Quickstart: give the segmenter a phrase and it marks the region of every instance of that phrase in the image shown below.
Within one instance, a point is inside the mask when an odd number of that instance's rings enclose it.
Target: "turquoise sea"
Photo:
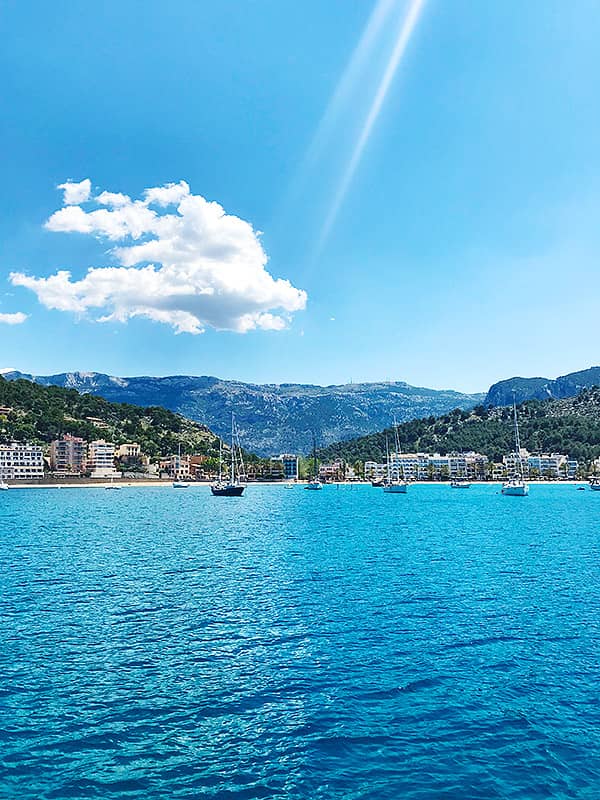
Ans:
[[[494,485],[454,491],[447,486],[412,486],[407,495],[389,495],[369,487],[327,487],[321,492],[252,485],[242,499],[213,498],[207,488],[16,490],[0,493],[0,797],[38,800],[72,798],[191,800],[195,798],[354,798],[419,800],[445,798],[598,798],[600,794],[600,493],[576,491],[572,486],[533,486],[529,498],[502,497]]]

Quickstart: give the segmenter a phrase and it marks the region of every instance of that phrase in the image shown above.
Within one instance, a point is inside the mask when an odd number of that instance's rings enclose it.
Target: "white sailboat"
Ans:
[[[220,440],[219,463],[219,478],[217,483],[211,485],[211,491],[214,496],[238,497],[242,495],[247,485],[241,481],[245,474],[242,452],[234,415],[232,412],[231,425],[231,451],[230,472],[229,481],[225,484],[222,474],[222,440]]]
[[[407,493],[408,484],[405,479],[403,467],[402,470],[402,477],[400,480],[400,475],[394,475],[392,469],[388,438],[386,435],[386,451],[387,471],[386,478],[383,483],[383,491],[386,493]],[[394,437],[395,451],[396,455],[400,455],[400,448],[398,431],[396,419],[394,417]]]
[[[8,484],[5,482],[4,477],[3,475],[0,475],[0,491],[7,491],[9,488]]]
[[[172,483],[173,488],[189,488],[189,483],[183,480],[176,478]],[[178,446],[178,454],[177,467],[175,471],[176,476],[181,470],[181,444],[179,441]]]
[[[309,481],[304,488],[308,490],[320,490],[324,487],[318,477],[318,467],[316,453],[316,438],[313,432],[313,473],[312,480]]]
[[[520,441],[518,423],[516,404],[516,398],[513,398],[513,405],[515,448],[516,462],[518,466],[517,474],[513,475],[510,479],[503,484],[501,494],[509,496],[527,496],[529,492],[529,486],[524,480]]]
[[[465,477],[460,476],[453,479],[450,484],[451,488],[470,488],[471,484]]]

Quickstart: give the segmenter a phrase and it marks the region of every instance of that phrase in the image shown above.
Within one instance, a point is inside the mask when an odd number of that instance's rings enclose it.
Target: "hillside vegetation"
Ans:
[[[533,452],[537,451],[566,453],[586,464],[600,455],[600,388],[585,389],[575,397],[561,400],[529,401],[518,406],[519,422],[522,446]],[[406,422],[398,426],[401,449],[405,452],[439,452],[443,455],[449,452],[474,450],[484,454],[494,461],[501,461],[503,455],[514,448],[512,408],[490,408],[479,405],[469,412],[457,409],[445,415]],[[335,444],[321,450],[319,455],[326,460],[341,458],[349,462],[372,460],[385,461],[386,435],[393,441],[393,431],[389,429],[377,433]]]
[[[206,427],[160,407],[141,407],[123,403],[113,403],[93,394],[81,394],[75,389],[41,386],[24,379],[9,381],[0,376],[0,406],[10,408],[9,413],[0,414],[0,442],[18,441],[44,445],[66,433],[88,440],[106,439],[118,445],[127,442],[138,442],[143,452],[151,457],[172,454],[181,443],[182,452],[217,456],[219,446],[217,437]]]

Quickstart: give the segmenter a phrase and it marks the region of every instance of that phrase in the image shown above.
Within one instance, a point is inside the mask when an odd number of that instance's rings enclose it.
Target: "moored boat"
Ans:
[[[313,474],[312,479],[308,481],[304,488],[308,490],[320,490],[324,487],[318,477],[318,468],[316,452],[316,440],[314,432],[313,434]]]
[[[181,444],[179,441],[178,446],[178,451],[176,464],[174,470],[175,479],[172,483],[172,488],[189,488],[189,483],[181,478],[176,476],[181,475],[182,471],[181,463]]]
[[[241,497],[246,487],[242,480],[245,475],[245,471],[241,447],[239,439],[239,434],[235,422],[234,414],[232,412],[231,429],[231,454],[229,475],[229,479],[226,483],[223,478],[222,440],[220,440],[219,463],[219,478],[216,484],[211,485],[211,492],[213,496],[229,497]]]
[[[527,496],[529,492],[529,487],[524,479],[518,423],[516,404],[516,398],[513,398],[513,405],[514,426],[515,446],[515,452],[517,468],[517,474],[513,475],[510,479],[503,484],[501,491],[502,494],[508,496]]]
[[[382,484],[384,493],[407,493],[408,484],[405,479],[403,467],[402,468],[402,477],[400,477],[400,468],[396,474],[392,468],[389,447],[389,442],[386,434],[386,456],[387,468],[386,477]],[[399,456],[400,452],[400,448],[398,430],[396,420],[394,418],[394,442],[396,455]]]
[[[600,491],[600,477],[595,476],[590,479],[589,486],[591,490],[596,491]]]
[[[466,477],[457,477],[452,480],[450,484],[451,488],[470,488],[471,484]]]

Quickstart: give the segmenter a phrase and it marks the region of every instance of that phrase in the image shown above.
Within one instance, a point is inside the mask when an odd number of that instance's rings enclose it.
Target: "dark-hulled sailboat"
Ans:
[[[241,448],[239,440],[239,436],[235,422],[234,414],[232,412],[231,433],[231,455],[229,481],[225,482],[223,479],[222,472],[223,461],[222,456],[222,441],[220,441],[219,468],[219,478],[217,483],[211,485],[211,491],[214,496],[235,497],[240,497],[243,493],[246,486],[242,479],[245,477],[245,472]]]

